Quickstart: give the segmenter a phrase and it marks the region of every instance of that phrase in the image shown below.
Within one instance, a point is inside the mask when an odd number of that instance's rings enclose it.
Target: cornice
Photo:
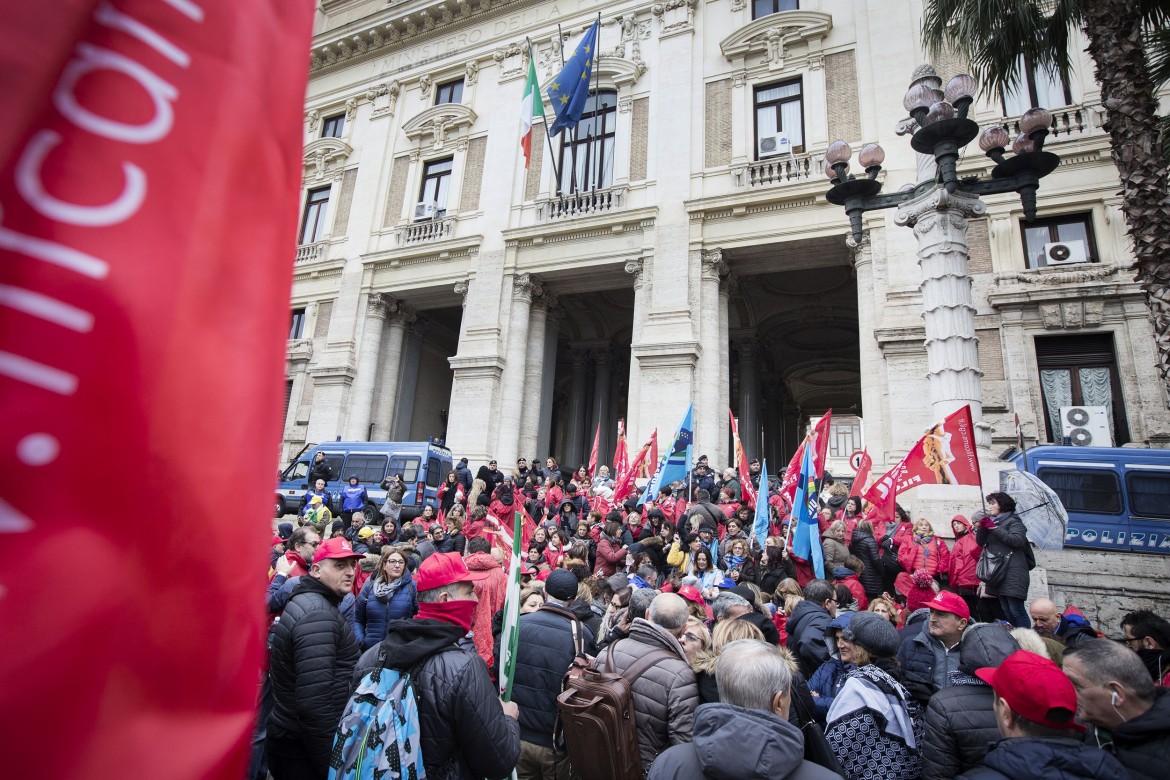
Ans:
[[[428,135],[435,136],[437,141],[441,136],[445,139],[446,133],[472,127],[478,116],[468,105],[450,103],[446,103],[427,108],[404,123],[402,129],[409,139],[417,141]]]

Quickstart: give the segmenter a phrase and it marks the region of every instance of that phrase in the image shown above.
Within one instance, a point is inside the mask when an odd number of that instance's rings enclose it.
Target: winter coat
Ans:
[[[860,533],[855,529],[849,549],[854,556],[861,560],[865,568],[858,577],[868,598],[873,598],[882,594],[883,588],[883,582],[879,548],[877,542],[871,534]]]
[[[484,481],[486,488],[486,492],[491,493],[494,491],[495,487],[502,483],[504,478],[502,471],[498,469],[491,469],[485,464],[479,468],[475,476],[475,479]]]
[[[358,485],[353,485],[346,483],[342,488],[340,492],[342,502],[341,507],[342,511],[355,511],[362,510],[368,501],[368,495],[365,487],[359,483]]]
[[[441,513],[445,515],[450,512],[455,503],[456,497],[459,492],[459,484],[457,479],[455,483],[444,481],[437,490],[436,497],[439,502]],[[402,499],[398,499],[399,504]]]
[[[464,561],[468,569],[475,572],[490,571],[490,576],[473,584],[478,601],[473,615],[472,630],[473,640],[477,652],[490,669],[494,667],[493,638],[491,628],[491,621],[495,613],[504,607],[508,580],[507,575],[491,554],[482,552],[469,554]]]
[[[929,620],[924,620],[921,625],[921,630],[902,643],[897,653],[897,659],[902,669],[904,685],[914,694],[917,699],[925,704],[933,694],[949,685],[951,672],[957,671],[959,666],[959,645],[949,649],[943,647],[942,642],[929,634]]]
[[[296,739],[302,743],[313,771],[323,777],[327,774],[334,733],[350,693],[350,680],[360,652],[351,627],[338,609],[341,599],[314,577],[301,577],[279,620],[271,627],[269,678],[273,696],[273,707],[268,726],[269,737]]]
[[[849,554],[847,549],[844,543],[831,536],[826,535],[822,540],[822,544],[824,560],[824,571],[829,572],[840,566],[845,566],[845,561]]]
[[[519,628],[515,674],[513,680],[513,698],[520,710],[520,735],[522,740],[548,748],[553,747],[552,737],[558,711],[556,700],[561,691],[562,678],[579,650],[573,640],[572,625],[575,617],[572,612],[555,605],[545,605],[533,613],[522,615],[519,621]],[[593,633],[578,621],[578,629],[581,646],[587,655],[597,655]]]
[[[406,487],[405,483],[387,478],[380,483],[380,488],[386,491],[387,494],[386,499],[401,504],[405,494]],[[444,485],[448,483],[444,482]]]
[[[607,578],[615,574],[618,567],[624,563],[626,551],[620,541],[603,533],[597,546],[595,574]]]
[[[585,601],[576,600],[571,604],[570,610],[590,631],[595,639],[599,637],[604,609],[595,609],[593,604]]]
[[[635,618],[631,625],[629,637],[611,645],[613,668],[608,668],[609,653],[599,657],[603,671],[622,672],[649,652],[664,649],[676,657],[660,660],[633,683],[632,689],[641,756],[644,770],[648,770],[656,757],[669,746],[691,742],[692,737],[694,712],[699,702],[695,676],[677,639],[643,618]]]
[[[313,486],[319,478],[327,483],[336,478],[327,460],[318,461],[314,460],[310,468],[308,476],[308,484]]]
[[[976,542],[992,554],[1012,552],[1007,564],[1007,572],[1005,578],[994,590],[994,595],[1025,600],[1029,589],[1030,579],[1026,550],[1028,544],[1026,528],[1022,520],[1014,513],[1002,513],[994,518],[994,526],[986,529],[981,523],[976,531]]]
[[[827,716],[826,737],[848,780],[916,780],[921,770],[922,730],[920,708],[905,689],[887,672],[873,663],[850,671]]]
[[[487,670],[461,628],[441,621],[416,619],[393,621],[382,644],[371,648],[363,654],[353,675],[353,685],[374,668],[381,650],[385,650],[388,667],[413,672],[413,682],[418,709],[424,764],[428,780],[467,780],[506,777],[512,772],[519,757],[520,743],[518,722],[503,713],[497,688],[491,681]],[[330,740],[336,721],[328,733]]]
[[[993,707],[995,696],[990,686],[973,674],[978,668],[996,667],[1020,647],[1007,631],[995,624],[982,624],[968,628],[960,644],[960,670],[951,676],[951,685],[935,694],[930,700],[926,713],[922,780],[948,780],[981,764],[990,746],[1001,737]]]
[[[1099,780],[1127,780],[1130,776],[1114,758],[1101,750],[1071,739],[1051,738],[1021,738],[1000,739],[985,757],[985,765],[959,776],[959,780]]]
[[[786,620],[787,647],[796,657],[802,673],[808,678],[828,659],[829,655],[824,633],[833,619],[823,607],[808,601],[800,601]]]
[[[961,520],[967,529],[966,533],[956,538],[952,547],[948,571],[950,587],[976,589],[980,583],[975,573],[978,561],[982,548],[977,541],[969,522],[961,516],[957,516],[954,520]]]
[[[1109,734],[1090,727],[1085,742],[1090,745],[1099,745],[1117,757],[1129,772],[1133,780],[1163,780],[1167,775],[1166,759],[1170,754],[1170,689],[1158,687],[1155,691],[1154,703],[1145,713],[1117,726],[1112,733],[1112,742],[1109,741]]]
[[[318,497],[322,498],[322,507],[329,510],[332,513],[334,509],[332,505],[332,497],[328,490],[324,490],[318,494],[315,490],[311,489],[304,494],[298,514],[303,515],[309,511],[311,501],[314,497]]]
[[[453,469],[459,482],[463,484],[465,494],[470,494],[472,486],[472,474],[467,464],[462,461],[455,465]]]
[[[666,749],[652,764],[647,780],[702,780],[707,778],[724,780],[840,780],[838,775],[804,759],[803,735],[798,728],[771,713],[712,702],[701,706],[695,712],[693,741]]]
[[[843,584],[848,588],[856,603],[856,611],[867,611],[869,600],[857,576],[853,570],[845,566],[839,566],[832,570],[833,584]]]
[[[928,539],[924,539],[914,534],[898,548],[898,561],[904,571],[911,573],[923,568],[934,578],[949,571],[950,552],[946,544],[936,536],[932,536]]]
[[[390,622],[394,620],[412,618],[417,612],[417,589],[408,572],[404,574],[406,581],[393,592],[388,599],[375,596],[375,578],[369,578],[357,597],[354,627],[356,640],[363,651],[380,643],[384,638]]]

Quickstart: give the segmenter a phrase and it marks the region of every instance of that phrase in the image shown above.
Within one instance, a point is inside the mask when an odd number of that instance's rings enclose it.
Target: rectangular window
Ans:
[[[428,462],[427,477],[426,481],[428,486],[436,488],[440,486],[442,479],[441,467],[442,467],[441,461],[436,458],[430,458]]]
[[[1031,108],[1037,106],[1054,109],[1072,104],[1071,93],[1068,86],[1058,76],[1025,61],[1022,54],[1017,58],[1021,71],[1021,81],[1012,90],[1003,92],[1002,96],[1005,116],[1010,117],[1020,116]]]
[[[319,240],[324,233],[330,193],[329,186],[308,191],[300,235],[299,244],[310,244]]]
[[[1089,214],[1081,213],[1036,219],[1031,224],[1020,222],[1028,268],[1037,268],[1081,262],[1099,262]]]
[[[1131,515],[1139,517],[1161,519],[1170,519],[1170,474],[1134,470],[1126,474],[1127,491],[1129,496]]]
[[[432,216],[439,217],[445,212],[448,198],[453,162],[453,158],[428,162],[424,166],[422,183],[419,200],[420,204],[430,203],[435,207]],[[422,218],[428,215],[416,214],[416,218]]]
[[[281,420],[287,420],[287,416],[289,409],[294,381],[290,379],[286,381],[286,387],[284,409],[284,414]]]
[[[834,419],[831,423],[830,446],[830,457],[839,458],[846,458],[862,448],[861,439],[861,427],[860,420],[847,418],[842,420]]]
[[[420,463],[420,458],[396,455],[391,457],[388,472],[390,474],[401,474],[404,483],[414,483],[418,474]]]
[[[343,478],[346,482],[351,475],[357,475],[361,483],[377,484],[381,482],[386,473],[388,457],[384,455],[362,454],[351,454],[346,461]]]
[[[803,109],[801,80],[797,80],[757,87],[754,92],[757,149],[758,153],[761,140],[774,138],[780,133],[786,134],[793,154],[803,152]]]
[[[294,340],[302,338],[305,321],[305,308],[293,309],[290,324],[289,339]]]
[[[342,137],[345,123],[345,113],[340,114],[328,117],[323,120],[321,138],[338,138]]]
[[[455,80],[437,85],[436,92],[435,105],[446,104],[461,104],[464,85],[464,79],[460,78]]]
[[[758,19],[765,16],[783,11],[792,10],[796,10],[799,6],[797,0],[753,0],[753,19]]]
[[[332,478],[330,481],[344,481],[341,476],[342,472],[342,467],[345,457],[345,453],[325,453],[325,460],[328,466],[329,472]]]
[[[562,132],[559,166],[561,176],[560,193],[584,192],[610,187],[613,181],[613,162],[616,133],[616,113],[617,97],[614,91],[602,91],[588,96],[576,133]]]
[[[1036,475],[1057,493],[1067,511],[1100,514],[1118,515],[1122,512],[1121,487],[1117,476],[1113,471],[1099,470],[1084,470],[1060,468],[1041,468]]]
[[[1064,428],[1060,416],[1060,408],[1072,406],[1097,406],[1105,408],[1113,444],[1120,447],[1129,441],[1128,430],[1116,361],[1112,333],[1070,336],[1041,336],[1034,339],[1049,441],[1058,443],[1062,440]],[[1106,441],[1093,446],[1110,446]]]

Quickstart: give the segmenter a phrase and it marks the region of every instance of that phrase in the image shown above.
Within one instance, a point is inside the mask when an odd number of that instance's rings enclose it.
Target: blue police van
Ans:
[[[1115,550],[1142,553],[1170,554],[1170,450],[1160,449],[1063,446],[1044,445],[1031,448],[1010,458],[1018,468],[1036,475],[1058,494],[1069,516],[1065,545],[1072,547]]]
[[[437,508],[437,490],[453,466],[451,451],[434,440],[426,442],[330,442],[306,446],[279,475],[275,496],[275,512],[277,517],[300,512],[304,495],[310,487],[308,480],[309,471],[318,453],[323,453],[330,475],[326,488],[332,497],[335,516],[340,505],[340,491],[351,475],[356,475],[367,491],[370,501],[366,508],[368,518],[373,511],[374,522],[381,522],[381,516],[376,514],[385,501],[386,493],[379,485],[388,475],[400,474],[406,487],[402,505],[402,518],[418,517],[424,505],[429,504]]]

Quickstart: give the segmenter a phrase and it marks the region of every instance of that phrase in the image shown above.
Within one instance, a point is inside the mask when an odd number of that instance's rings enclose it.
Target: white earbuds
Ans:
[[[1114,691],[1111,696],[1111,705],[1115,707],[1117,703],[1118,693]]]

